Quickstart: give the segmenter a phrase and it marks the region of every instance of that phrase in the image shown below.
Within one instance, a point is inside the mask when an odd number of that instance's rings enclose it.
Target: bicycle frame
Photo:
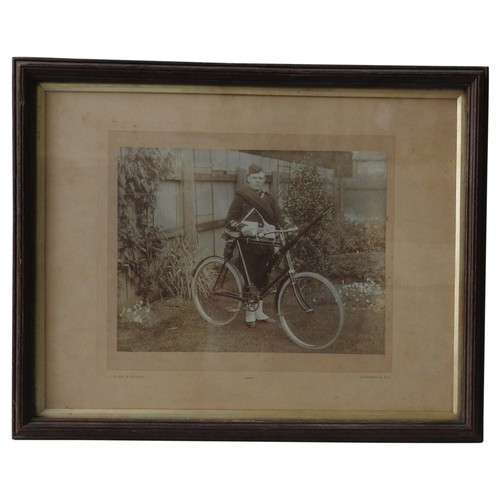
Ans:
[[[269,295],[270,291],[274,286],[277,283],[286,275],[292,276],[295,272],[292,259],[288,251],[286,251],[285,255],[287,262],[287,268],[268,284],[263,290],[259,291],[256,298],[260,300]],[[269,273],[282,255],[281,251],[284,247],[286,243],[283,232],[279,232],[280,240],[279,244],[276,241],[268,242],[256,239],[252,240],[252,244],[268,246],[272,246],[274,250],[278,247],[280,248],[267,263]],[[245,275],[247,293],[253,285],[251,282],[246,264],[241,247],[239,238],[236,242]]]
[[[289,252],[302,236],[308,233],[326,214],[328,210],[332,208],[332,205],[328,205],[315,219],[299,230],[294,238],[287,242],[285,238],[285,233],[292,231],[287,230],[276,230],[271,232],[279,235],[279,240],[268,241],[258,238],[247,238],[237,237],[236,242],[245,275],[246,287],[246,293],[251,292],[253,284],[250,279],[246,263],[241,248],[240,240],[246,240],[257,245],[272,246],[275,251],[273,255],[266,265],[268,266],[268,273],[270,274],[275,265],[284,254],[287,264],[286,269],[275,278],[256,294],[255,299],[260,301],[270,294],[270,290],[281,280],[284,284],[286,274],[290,278],[295,296],[301,307],[307,312],[312,310],[305,300],[300,292],[294,279],[295,271],[292,258]],[[245,298],[226,292],[221,292],[220,290],[216,292],[221,295],[240,300],[245,302]],[[218,277],[214,286],[214,293],[222,275],[227,273],[227,268],[224,267]]]

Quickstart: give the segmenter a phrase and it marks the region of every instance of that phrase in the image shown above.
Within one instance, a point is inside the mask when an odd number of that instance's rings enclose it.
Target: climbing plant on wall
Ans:
[[[154,223],[154,214],[156,209],[158,188],[174,173],[172,154],[163,152],[156,148],[129,148],[118,160],[118,273],[123,277],[134,281],[138,287],[137,292],[147,301],[158,287],[158,268],[160,258],[167,244],[167,239],[163,229]]]

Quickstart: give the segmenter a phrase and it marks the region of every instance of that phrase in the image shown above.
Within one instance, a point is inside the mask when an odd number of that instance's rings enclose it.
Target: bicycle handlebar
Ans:
[[[299,229],[295,227],[293,228],[286,229],[284,230],[280,230],[276,229],[271,231],[261,233],[257,235],[259,237],[264,236],[270,234],[284,234],[288,233],[297,232],[298,230]]]
[[[286,253],[291,247],[295,245],[299,238],[308,233],[312,228],[315,225],[326,215],[327,211],[331,209],[335,205],[331,204],[325,208],[310,222],[301,228],[299,229],[295,228],[283,229],[275,229],[271,231],[263,232],[255,236],[258,239],[262,238],[269,234],[285,234],[294,232],[298,233],[289,241],[281,248],[279,253],[282,254]],[[224,234],[225,239],[230,239],[237,238],[241,236],[241,232],[229,232]]]
[[[310,229],[319,222],[334,205],[330,204],[325,208],[309,223],[301,229],[295,228],[297,227],[283,230],[279,230],[277,229],[263,233],[262,233],[257,236],[263,236],[269,234],[284,234],[293,232],[297,232],[297,236],[293,239],[299,238],[305,234],[310,231]]]

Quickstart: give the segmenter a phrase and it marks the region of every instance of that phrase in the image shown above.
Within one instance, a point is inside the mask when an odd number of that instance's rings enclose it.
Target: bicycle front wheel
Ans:
[[[242,306],[242,286],[238,271],[234,265],[225,261],[222,257],[214,256],[206,259],[201,262],[195,272],[192,285],[192,292],[195,305],[198,312],[205,320],[212,324],[220,326],[226,325],[232,322],[238,314]]]
[[[294,275],[293,279],[289,278],[281,286],[276,298],[278,315],[282,327],[290,339],[299,346],[306,348],[319,350],[324,349],[333,344],[340,334],[343,326],[344,318],[343,307],[339,293],[332,283],[322,276],[315,273],[302,272]]]

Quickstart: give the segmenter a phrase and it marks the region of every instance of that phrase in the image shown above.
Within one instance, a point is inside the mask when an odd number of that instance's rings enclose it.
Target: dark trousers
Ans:
[[[259,253],[254,252],[251,244],[242,246],[242,251],[249,277],[252,283],[256,286],[259,291],[265,288],[267,284],[267,273],[268,269],[267,264],[272,254],[272,250],[267,248],[263,250],[264,249],[259,248]],[[247,280],[243,265],[240,257],[238,260],[238,266],[245,279],[245,283]]]

